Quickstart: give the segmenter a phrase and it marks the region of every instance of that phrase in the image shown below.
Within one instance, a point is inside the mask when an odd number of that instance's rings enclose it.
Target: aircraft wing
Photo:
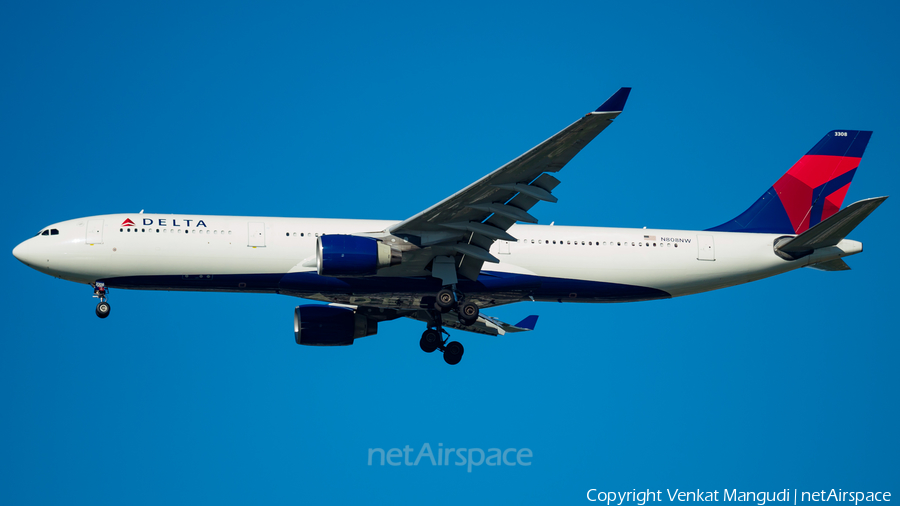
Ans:
[[[455,311],[442,314],[442,326],[465,331],[495,336],[504,334],[508,332],[521,332],[534,330],[538,319],[538,315],[530,315],[514,325],[506,323],[496,318],[481,314],[473,325],[467,326],[461,324]],[[402,310],[381,308],[335,303],[330,303],[329,306],[347,308],[358,312],[376,321],[386,321],[404,317],[424,322],[433,325],[433,313],[426,310]]]
[[[421,248],[434,248],[434,255],[447,255],[455,258],[458,273],[469,279],[476,280],[484,261],[498,263],[498,259],[488,252],[494,240],[516,241],[507,231],[517,221],[536,223],[537,219],[526,212],[539,201],[557,202],[557,198],[550,193],[561,182],[551,174],[559,171],[622,112],[631,88],[621,88],[596,110],[579,119],[561,131],[510,162],[433,206],[385,230],[393,236],[416,237]]]

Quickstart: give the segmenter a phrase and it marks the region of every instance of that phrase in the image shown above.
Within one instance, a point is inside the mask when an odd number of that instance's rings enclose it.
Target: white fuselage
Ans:
[[[381,273],[374,277],[350,279],[325,279],[316,273],[316,243],[318,235],[374,233],[387,229],[395,221],[140,214],[113,214],[69,220],[46,227],[55,234],[37,235],[18,245],[13,253],[24,263],[46,274],[81,283],[105,282],[108,286],[141,289],[275,292],[333,302],[397,306],[399,298],[411,298],[402,304],[414,305],[421,296],[433,293],[434,279],[407,280]],[[773,244],[780,235],[747,233],[529,225],[514,225],[509,231],[519,242],[496,241],[490,251],[501,263],[484,265],[478,286],[470,286],[485,307],[529,298],[578,302],[613,302],[672,297],[707,291],[757,280],[815,263],[861,252],[861,243],[849,240],[798,260],[788,261],[775,254]]]

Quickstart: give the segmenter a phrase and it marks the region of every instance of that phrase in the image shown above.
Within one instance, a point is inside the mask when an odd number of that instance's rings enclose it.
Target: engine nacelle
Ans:
[[[295,330],[295,340],[297,344],[316,346],[339,346],[352,345],[356,338],[377,334],[377,322],[348,308],[318,305],[302,305],[295,308],[294,322]]]
[[[317,241],[317,270],[319,275],[334,277],[354,277],[375,275],[378,269],[392,266],[400,263],[402,256],[401,252],[393,249],[379,240],[373,238],[349,235],[321,235]]]

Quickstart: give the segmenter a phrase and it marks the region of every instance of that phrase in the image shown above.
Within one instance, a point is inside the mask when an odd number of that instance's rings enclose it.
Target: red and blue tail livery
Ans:
[[[872,133],[871,131],[835,130],[827,134],[744,213],[725,223],[708,230],[713,231],[767,233],[800,234],[836,213],[840,208]]]

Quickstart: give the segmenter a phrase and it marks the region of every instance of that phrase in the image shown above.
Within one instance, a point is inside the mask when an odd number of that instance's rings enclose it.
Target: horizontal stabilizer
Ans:
[[[842,271],[851,270],[850,266],[842,259],[838,258],[833,260],[810,265],[806,267],[822,271]]]
[[[794,238],[776,247],[778,251],[798,258],[817,249],[836,245],[843,239],[884,201],[889,197],[885,196],[864,200],[854,203]]]

